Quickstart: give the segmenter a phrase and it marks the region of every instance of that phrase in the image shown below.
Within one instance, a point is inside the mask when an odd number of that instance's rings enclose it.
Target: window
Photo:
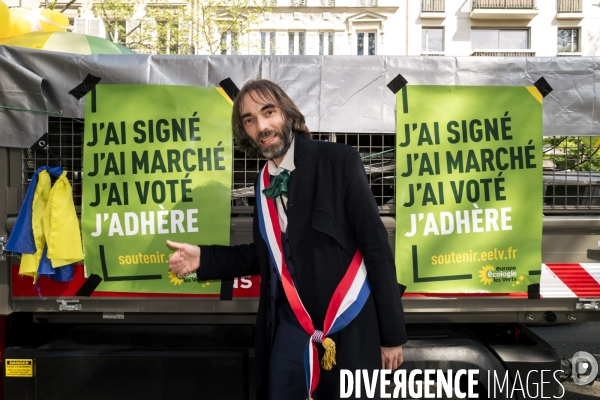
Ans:
[[[126,45],[127,30],[126,25],[126,21],[122,20],[117,20],[113,22],[114,28],[108,32],[109,38],[114,42],[119,44]],[[73,24],[70,22],[71,26]]]
[[[157,45],[157,54],[176,54],[180,53],[178,35],[179,37],[178,27],[175,25],[166,21],[156,21]]]
[[[221,32],[221,54],[226,55],[224,54],[237,55],[238,50],[238,46],[237,33],[235,32]]]
[[[327,6],[331,7],[335,6],[335,4],[334,0],[320,0],[320,6]]]
[[[272,31],[268,32],[264,31],[260,32],[261,42],[261,55],[272,55],[276,54],[276,49],[275,32]]]
[[[443,28],[422,28],[422,52],[444,52],[444,32]]]
[[[357,32],[357,55],[376,55],[376,32]]]
[[[319,32],[319,55],[333,55],[334,36],[334,32]]]
[[[575,28],[569,28],[567,29],[558,29],[557,42],[557,50],[559,53],[566,52],[580,52],[579,39],[579,29]]]
[[[529,30],[525,29],[471,29],[471,41],[473,50],[482,49],[529,49]]]
[[[305,32],[288,32],[289,40],[289,55],[305,55]]]

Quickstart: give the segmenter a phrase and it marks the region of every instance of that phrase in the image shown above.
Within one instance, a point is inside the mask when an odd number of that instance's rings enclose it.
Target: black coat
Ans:
[[[388,240],[387,232],[381,220],[376,203],[370,190],[361,159],[357,151],[346,145],[315,141],[296,135],[295,146],[295,169],[290,175],[288,186],[288,234],[291,254],[300,297],[316,328],[321,330],[328,304],[335,289],[345,273],[358,246],[362,250],[371,286],[371,294],[359,315],[343,330],[331,336],[337,346],[337,366],[331,371],[322,371],[317,393],[322,398],[333,398],[339,390],[339,368],[356,369],[370,369],[381,368],[380,346],[392,347],[405,344],[406,336],[400,292],[397,283],[394,259]],[[270,273],[267,247],[261,236],[258,226],[257,212],[255,207],[253,230],[254,243],[240,246],[201,246],[201,265],[198,275],[199,279],[216,279],[261,274],[261,292],[256,328],[256,349],[257,399],[266,399],[266,384],[271,341],[267,307],[274,302],[269,287]]]

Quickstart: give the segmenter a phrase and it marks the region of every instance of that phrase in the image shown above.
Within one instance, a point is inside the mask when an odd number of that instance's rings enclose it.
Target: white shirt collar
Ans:
[[[291,173],[295,169],[294,158],[295,138],[295,134],[290,145],[290,146],[283,159],[280,165],[278,167],[272,160],[268,160],[268,171],[271,176],[275,176],[282,172],[284,169]]]

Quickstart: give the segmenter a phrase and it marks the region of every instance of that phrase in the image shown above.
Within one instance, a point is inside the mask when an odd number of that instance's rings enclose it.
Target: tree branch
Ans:
[[[63,8],[60,11],[60,13],[64,13],[71,5],[75,3],[76,0],[71,0],[66,4],[65,4]]]

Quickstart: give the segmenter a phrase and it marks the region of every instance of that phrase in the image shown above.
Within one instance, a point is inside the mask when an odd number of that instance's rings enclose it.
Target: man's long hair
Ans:
[[[265,101],[279,107],[282,111],[284,116],[287,120],[291,121],[292,131],[310,139],[313,137],[305,124],[305,118],[296,105],[284,91],[276,84],[268,80],[251,80],[245,84],[236,98],[233,105],[232,122],[232,128],[238,146],[242,151],[246,152],[247,156],[253,158],[261,156],[260,152],[255,147],[252,140],[246,132],[241,118],[242,112],[242,100],[248,94],[252,99]]]

